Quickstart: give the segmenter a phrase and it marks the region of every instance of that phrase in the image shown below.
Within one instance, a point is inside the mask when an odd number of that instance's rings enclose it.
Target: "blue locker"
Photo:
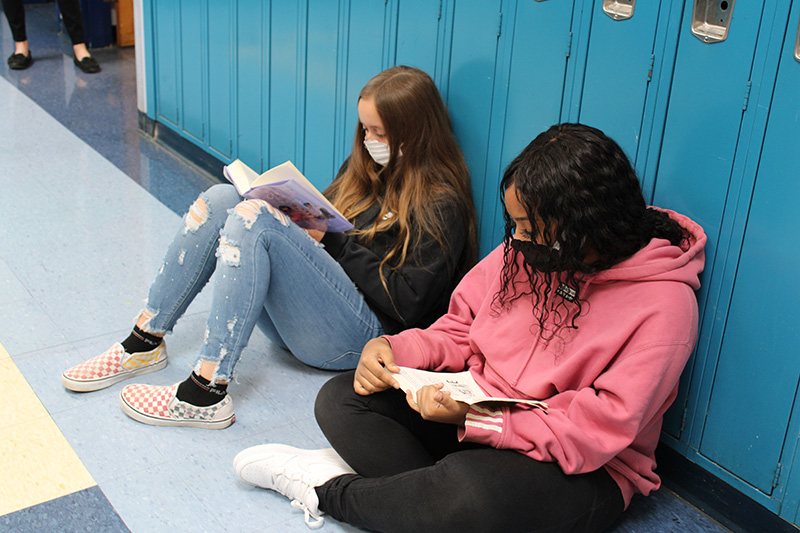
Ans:
[[[180,44],[180,90],[181,98],[180,107],[183,111],[181,125],[182,129],[190,139],[199,144],[205,144],[204,119],[204,112],[206,108],[204,61],[206,42],[207,28],[203,22],[204,4],[199,0],[180,0],[180,30],[179,34]]]
[[[342,58],[344,62],[340,64],[340,86],[344,99],[337,103],[338,126],[343,142],[337,147],[339,154],[338,160],[342,161],[351,153],[353,136],[358,125],[357,100],[362,87],[375,75],[389,66],[383,63],[385,42],[384,33],[387,4],[383,2],[376,2],[369,0],[342,0],[342,7],[345,12],[345,23],[339,28],[345,44]]]
[[[602,10],[602,3],[592,1],[593,11],[578,121],[601,129],[621,146],[635,165],[645,112],[645,104],[656,54],[663,61],[663,50],[655,50],[657,33],[665,30],[664,25],[659,28],[660,12],[668,13],[671,3],[647,2],[636,2],[631,18],[615,19]]]
[[[780,476],[778,464],[790,465],[795,455],[799,422],[797,393],[800,376],[800,360],[797,356],[800,343],[799,313],[796,304],[800,296],[800,284],[796,280],[800,265],[800,232],[800,214],[797,209],[800,187],[797,170],[800,166],[800,65],[794,56],[800,10],[800,3],[795,2],[784,42],[769,117],[736,273],[700,449],[702,454],[765,494],[779,500],[786,476]],[[797,498],[795,494],[795,504],[780,513],[789,519],[796,520]]]
[[[205,24],[208,30],[206,45],[208,60],[208,100],[207,104],[208,122],[208,145],[214,155],[226,161],[233,159],[233,130],[235,111],[235,102],[233,98],[235,74],[234,63],[235,52],[233,36],[234,18],[234,5],[232,0],[218,0],[207,3],[207,18]]]
[[[540,133],[559,121],[568,59],[573,2],[519,2],[504,9],[500,47],[503,52],[498,60],[496,86],[486,173],[482,190],[475,192],[476,203],[481,213],[480,240],[481,253],[486,254],[500,243],[503,235],[502,205],[500,199],[499,183],[506,166]]]
[[[267,98],[269,81],[268,77],[269,20],[269,6],[258,0],[239,0],[236,12],[236,26],[233,34],[236,41],[236,119],[234,145],[234,155],[256,170],[264,168],[267,164],[267,155],[262,151],[268,140],[264,134],[266,129],[268,105]]]
[[[262,151],[264,155],[264,170],[289,160],[298,161],[298,136],[302,97],[306,90],[300,73],[303,66],[298,53],[300,39],[305,39],[299,21],[299,1],[271,2],[269,21],[270,28],[269,61],[266,71],[268,77],[267,90],[267,99],[263,104],[267,109],[267,119],[265,141]]]
[[[436,80],[436,75],[441,69],[441,54],[443,45],[440,41],[440,24],[442,7],[440,3],[424,0],[396,0],[397,10],[396,47],[394,57],[390,59],[392,64],[413,66],[422,69]]]
[[[339,19],[339,4],[325,0],[309,0],[306,18],[306,49],[304,119],[303,125],[304,139],[302,158],[295,162],[308,178],[319,187],[330,183],[342,161],[339,154],[352,146],[352,124],[349,133],[337,130],[336,113],[337,102],[340,97],[338,87],[337,61],[339,33],[338,24],[331,24]]]
[[[453,126],[471,172],[471,181],[478,220],[478,230],[482,255],[487,252],[484,236],[487,227],[491,229],[493,210],[485,211],[483,207],[484,187],[488,180],[486,164],[492,101],[494,91],[495,63],[500,25],[501,1],[470,0],[450,3],[448,7],[451,18],[449,64],[445,66],[448,75],[443,84],[445,100],[453,122]]]
[[[699,295],[701,311],[706,298],[729,187],[734,176],[734,160],[743,114],[743,105],[750,82],[751,71],[763,6],[759,3],[741,2],[735,6],[729,34],[725,41],[711,44],[703,42],[691,33],[693,2],[687,2],[684,7],[668,109],[665,122],[654,190],[653,204],[678,211],[694,219],[705,229],[709,239],[706,248],[706,270]],[[664,429],[677,438],[682,438],[682,414],[689,392],[689,382],[693,377],[691,361],[684,375],[681,390],[673,408],[665,418]],[[698,341],[699,350],[705,340],[701,337]]]
[[[180,63],[178,59],[180,52],[178,27],[179,15],[177,0],[167,0],[153,3],[154,31],[153,48],[164,50],[163,54],[154,54],[154,72],[156,80],[155,116],[158,121],[177,127],[179,122],[178,76],[180,71]]]

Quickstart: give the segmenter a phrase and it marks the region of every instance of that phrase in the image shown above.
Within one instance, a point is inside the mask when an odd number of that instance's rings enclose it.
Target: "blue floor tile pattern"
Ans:
[[[322,447],[327,444],[312,417],[315,392],[332,374],[304,366],[257,332],[243,356],[238,381],[231,386],[238,421],[226,431],[149,427],[130,420],[118,408],[117,397],[123,383],[95,393],[75,394],[62,389],[60,371],[101,352],[127,334],[181,215],[199,192],[209,186],[210,177],[138,131],[133,49],[108,48],[92,51],[103,67],[101,74],[85,75],[73,66],[70,45],[57,31],[54,4],[27,5],[29,41],[36,61],[27,71],[10,71],[4,61],[14,50],[6,20],[0,20],[0,114],[5,135],[0,131],[0,239],[0,287],[0,341],[98,485],[94,487],[0,516],[0,531],[30,532],[37,531],[307,531],[301,514],[291,508],[284,497],[240,483],[231,472],[232,456],[247,446],[274,441],[305,447]],[[613,532],[723,532],[727,530],[664,487],[646,499],[638,496]],[[211,296],[203,293],[167,340],[170,364],[164,371],[142,377],[141,382],[167,385],[186,378],[197,353]],[[327,519],[324,531],[357,531],[351,526]]]
[[[97,486],[18,511],[0,517],[0,531],[14,531],[18,532],[31,531],[41,532],[56,531],[64,533],[83,532],[126,533],[130,531],[114,510],[102,492]]]

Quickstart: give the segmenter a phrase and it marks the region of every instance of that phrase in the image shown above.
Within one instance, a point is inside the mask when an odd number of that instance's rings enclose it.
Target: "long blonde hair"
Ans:
[[[326,191],[336,206],[350,221],[376,202],[381,201],[381,209],[373,226],[354,232],[367,244],[379,233],[398,227],[398,241],[381,261],[380,274],[384,287],[388,291],[382,268],[387,264],[396,269],[402,266],[424,234],[432,235],[443,247],[447,255],[451,254],[445,237],[446,227],[440,211],[443,204],[458,205],[465,221],[467,239],[461,257],[449,257],[452,266],[457,266],[457,280],[477,261],[476,223],[468,169],[453,132],[447,111],[437,88],[429,75],[419,69],[398,65],[382,72],[370,80],[361,91],[359,97],[372,99],[383,124],[391,154],[385,167],[375,163],[363,144],[365,134],[359,122],[356,132],[352,152],[347,167]]]

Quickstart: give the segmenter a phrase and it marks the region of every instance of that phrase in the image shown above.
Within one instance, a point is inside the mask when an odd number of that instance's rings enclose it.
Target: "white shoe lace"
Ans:
[[[290,505],[294,508],[303,510],[305,523],[311,529],[319,529],[324,523],[324,519],[320,516],[324,513],[315,508],[313,510],[308,508],[308,500],[314,490],[313,483],[305,479],[303,475],[296,477],[290,476],[284,471],[274,473],[274,489],[292,500]]]
[[[317,529],[324,525],[324,519],[320,516],[316,516],[310,512],[306,505],[299,500],[296,499],[291,501],[291,506],[294,508],[303,510],[304,514],[304,520],[307,526],[311,529]],[[312,522],[311,518],[315,518]]]

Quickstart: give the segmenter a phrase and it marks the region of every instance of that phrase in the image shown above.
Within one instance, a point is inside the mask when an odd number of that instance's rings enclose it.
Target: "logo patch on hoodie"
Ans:
[[[574,302],[577,294],[576,290],[562,282],[556,290],[556,294],[560,296],[566,300],[570,302]]]

